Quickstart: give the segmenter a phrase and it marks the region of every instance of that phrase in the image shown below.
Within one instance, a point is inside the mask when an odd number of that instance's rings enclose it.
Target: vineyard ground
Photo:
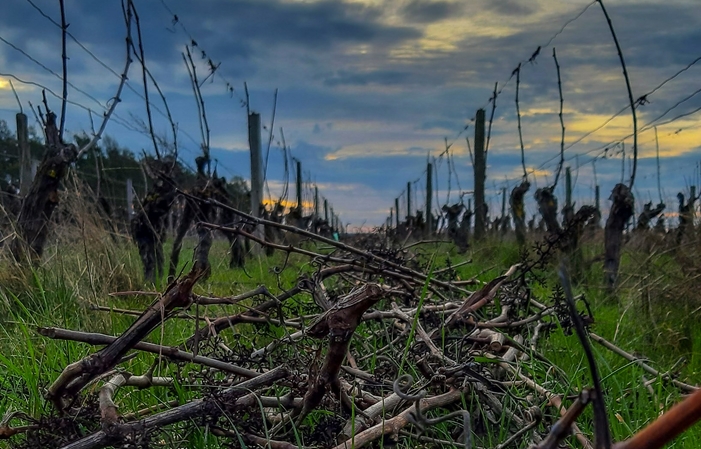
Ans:
[[[153,299],[146,296],[108,296],[112,291],[153,290],[140,284],[140,262],[132,244],[97,241],[70,244],[66,243],[50,248],[41,267],[32,271],[19,271],[6,262],[0,264],[0,417],[10,410],[21,410],[32,416],[42,416],[51,409],[42,396],[45,390],[68,364],[94,351],[93,347],[79,343],[46,339],[35,332],[37,326],[56,327],[118,335],[130,325],[134,318],[119,312],[94,310],[94,305],[117,309],[143,310]],[[576,281],[576,294],[583,294],[591,306],[595,321],[591,330],[628,351],[649,359],[649,363],[663,373],[675,365],[680,379],[695,385],[701,383],[701,326],[697,326],[701,305],[698,287],[701,283],[680,266],[680,259],[666,252],[628,246],[625,250],[621,272],[622,284],[614,298],[601,289],[603,274],[600,262],[589,262],[603,251],[603,245],[595,240],[583,245],[583,271]],[[681,398],[679,390],[665,382],[653,379],[636,366],[592,342],[603,381],[612,432],[615,442],[627,438]],[[267,285],[274,293],[294,285],[299,274],[314,271],[308,260],[293,254],[287,259],[280,252],[269,257],[259,256],[248,261],[245,270],[228,269],[227,248],[223,241],[216,241],[211,254],[212,276],[195,288],[200,294],[225,296],[249,291],[260,285]],[[418,257],[435,259],[435,270],[471,258],[471,263],[455,268],[459,279],[491,280],[519,261],[519,251],[512,243],[488,242],[460,255],[448,244],[427,244],[415,247]],[[590,383],[584,354],[575,335],[566,335],[560,327],[550,332],[541,344],[540,350],[551,362],[565,371],[573,383],[570,393]],[[132,389],[119,396],[120,414],[176,400],[181,403],[198,396],[198,385],[176,384],[175,388]],[[147,341],[169,345],[178,345],[194,333],[194,320],[177,319],[169,321],[167,330],[152,332]],[[193,429],[180,447],[223,447],[204,429]],[[696,425],[674,443],[674,448],[696,448],[701,440],[701,426]],[[144,373],[151,367],[152,358],[139,354],[122,366],[131,373]],[[225,315],[246,306],[209,306],[198,311],[200,318]],[[544,285],[532,287],[539,301],[546,303],[556,279],[554,267]],[[508,437],[508,428],[493,428],[487,440],[476,442],[483,447],[494,447]],[[592,435],[592,415],[590,407],[578,422],[585,434]],[[251,325],[238,325],[239,337],[229,339],[234,344],[245,344],[247,331],[256,331]],[[187,241],[181,256],[183,270],[191,258],[194,241]],[[173,364],[157,368],[159,376],[173,374]],[[179,379],[187,377],[187,370],[199,368],[186,365],[180,367]],[[307,417],[313,422],[322,418],[320,411]],[[567,391],[567,386],[550,386],[552,390]],[[7,441],[0,441],[0,447],[11,447]],[[312,301],[310,297],[302,295],[300,301]],[[445,428],[445,436],[450,440],[450,432]],[[654,381],[645,387],[645,380]]]

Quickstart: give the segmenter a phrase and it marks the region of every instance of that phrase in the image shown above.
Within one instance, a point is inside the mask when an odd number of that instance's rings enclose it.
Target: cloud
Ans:
[[[393,70],[377,70],[366,72],[357,72],[339,71],[324,81],[324,85],[332,87],[344,85],[365,86],[372,84],[384,86],[398,86],[405,83],[411,77],[410,73]]]
[[[206,74],[206,56],[222,66],[202,87],[212,134],[211,140],[221,173],[247,175],[249,163],[243,81],[247,81],[251,109],[260,113],[266,128],[271,126],[273,90],[280,88],[270,156],[269,181],[285,182],[281,126],[287,143],[313,180],[328,187],[339,210],[353,196],[352,219],[364,217],[378,224],[407,181],[421,178],[429,151],[433,156],[444,150],[444,139],[454,143],[452,150],[463,191],[472,179],[465,137],[473,138],[472,119],[477,108],[486,107],[496,81],[499,89],[489,152],[489,182],[512,184],[520,177],[520,146],[517,131],[513,69],[559,31],[563,24],[581,11],[587,2],[494,0],[470,3],[445,0],[277,0],[205,1],[167,0],[166,5],[180,17],[177,24],[161,2],[138,2],[148,66],[166,95],[180,133],[181,157],[190,161],[199,151],[200,132],[192,90],[179,53],[195,38],[198,71]],[[561,69],[567,147],[599,126],[628,104],[628,95],[608,26],[596,3],[553,40]],[[634,98],[640,97],[699,56],[701,11],[696,0],[671,0],[663,4],[646,0],[622,0],[608,6],[629,68]],[[555,170],[560,148],[559,95],[551,47],[543,47],[535,62],[522,65],[519,95],[526,164],[535,169],[536,183]],[[124,29],[119,2],[70,2],[66,3],[71,32],[102,61],[119,73],[124,61]],[[27,51],[56,73],[61,73],[60,31],[25,2],[16,2],[0,16],[0,35]],[[701,140],[699,113],[658,128],[660,153],[670,189],[680,189],[680,173],[691,173]],[[565,163],[580,167],[580,195],[590,199],[594,180],[591,161],[607,145],[632,133],[630,111],[626,111],[567,150]],[[69,39],[69,79],[104,105],[112,97],[119,79]],[[140,66],[134,63],[117,114],[106,130],[131,149],[149,148],[149,138],[131,129],[131,114],[145,119]],[[697,64],[649,96],[650,103],[637,108],[639,125],[649,123],[698,88],[701,64]],[[0,43],[1,69],[60,91],[62,82],[8,46]],[[645,196],[649,187],[656,189],[654,131],[650,129],[640,134],[638,187]],[[603,188],[620,180],[621,158],[597,161],[597,181]],[[3,78],[0,92],[0,117],[12,124],[17,103]],[[91,129],[87,112],[69,104],[67,126],[72,130]],[[662,121],[701,107],[701,94],[672,109]],[[40,102],[41,90],[16,83],[23,104]],[[98,117],[102,109],[92,100],[69,87],[69,98],[94,109]],[[50,17],[59,18],[57,4],[50,0],[34,0]],[[170,126],[160,112],[153,110],[156,131],[167,134]],[[446,164],[441,165],[438,191],[448,191]],[[161,110],[165,108],[151,89],[152,103]],[[52,107],[58,108],[58,100],[49,97]],[[230,96],[227,82],[237,90]]]
[[[465,6],[455,1],[416,0],[411,0],[402,6],[401,11],[402,16],[406,19],[413,22],[423,23],[436,22],[456,15],[460,13],[464,10]]]
[[[501,15],[520,17],[531,14],[536,11],[536,8],[531,5],[515,0],[492,0],[485,3],[486,9]]]

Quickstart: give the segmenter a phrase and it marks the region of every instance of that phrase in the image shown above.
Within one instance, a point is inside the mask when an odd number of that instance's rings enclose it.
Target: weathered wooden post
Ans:
[[[412,214],[411,193],[411,182],[407,182],[407,221]]]
[[[596,210],[594,217],[594,224],[597,228],[601,227],[601,189],[598,184],[594,188],[594,206]]]
[[[24,197],[30,190],[33,178],[31,174],[31,169],[32,161],[30,151],[28,131],[27,116],[22,113],[17,113],[16,116],[17,134],[17,138],[20,155],[20,196]]]
[[[399,203],[399,198],[395,198],[395,202],[396,218],[396,227],[398,228],[400,224],[400,220]]]
[[[690,186],[690,190],[689,207],[689,212],[690,220],[689,224],[692,228],[694,226],[695,214],[695,203],[697,199],[696,194],[696,186]]]
[[[485,142],[485,113],[484,109],[479,109],[476,114],[475,124],[474,149],[474,187],[475,209],[475,227],[474,232],[476,241],[484,237],[486,228],[485,179],[486,181],[486,165]]]
[[[432,235],[433,226],[432,219],[432,197],[433,193],[432,184],[432,178],[433,168],[432,163],[429,162],[427,165],[427,174],[426,195],[425,218],[426,226],[426,236]]]
[[[303,214],[303,210],[302,189],[302,178],[301,161],[297,160],[296,163],[296,194],[297,208],[299,212],[300,218]]]
[[[504,187],[502,187],[502,198],[501,211],[501,215],[502,219],[505,217],[506,213],[506,188]]]
[[[260,114],[253,112],[248,114],[248,133],[250,154],[251,182],[251,214],[255,217],[261,217],[261,208],[263,197],[263,168],[261,150],[261,129]],[[263,226],[257,225],[254,229],[254,235],[260,239],[264,239],[264,231]],[[260,246],[256,245],[251,246],[257,254],[260,250]]]
[[[248,117],[248,133],[250,153],[251,169],[251,212],[253,216],[260,217],[260,206],[262,202],[263,179],[261,151],[261,132],[260,113],[251,112]]]
[[[319,197],[318,186],[314,185],[314,218],[315,220],[319,218]]]
[[[324,218],[328,226],[329,222],[329,213],[328,200],[326,199],[324,199]]]

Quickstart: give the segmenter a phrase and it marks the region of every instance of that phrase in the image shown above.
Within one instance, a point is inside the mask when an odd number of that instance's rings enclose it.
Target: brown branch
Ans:
[[[167,319],[176,309],[189,307],[192,302],[191,297],[191,289],[201,276],[199,272],[193,271],[179,282],[170,285],[164,294],[159,298],[120,336],[113,342],[101,350],[67,366],[58,378],[48,389],[48,397],[59,411],[63,411],[72,404],[83,387],[100,375],[113,368],[121,358],[152,331],[157,326]]]
[[[216,403],[221,402],[232,403],[238,405],[245,395],[256,389],[271,385],[276,381],[289,376],[289,371],[284,367],[279,367],[257,377],[228,388],[211,398],[205,399],[197,399],[183,405],[148,417],[144,419],[123,424],[116,423],[106,430],[102,430],[94,433],[73,443],[66,445],[61,449],[98,449],[115,445],[115,442],[120,442],[131,436],[148,433],[154,431],[171,424],[192,419],[196,417],[207,416],[218,417],[225,411]]]
[[[614,449],[660,449],[687,429],[701,418],[701,391],[700,389],[683,401],[677,404],[641,431],[628,440],[618,443],[613,446]]]
[[[362,318],[363,313],[372,306],[384,296],[385,290],[377,284],[367,284],[339,299],[334,305],[309,327],[307,334],[312,337],[317,338],[328,337],[329,342],[326,356],[323,364],[314,378],[309,380],[309,387],[304,399],[304,404],[297,418],[297,423],[301,423],[303,419],[321,403],[327,387],[329,387],[338,395],[341,391],[338,375],[347,352],[354,333]]]
[[[132,349],[152,353],[174,360],[189,362],[211,367],[226,372],[248,378],[253,378],[261,374],[260,373],[236,366],[223,361],[189,353],[181,350],[175,347],[171,347],[159,345],[142,341],[134,345]],[[75,341],[95,345],[108,345],[114,343],[118,337],[97,333],[90,333],[54,328],[38,328],[37,331],[42,336],[53,339]]]

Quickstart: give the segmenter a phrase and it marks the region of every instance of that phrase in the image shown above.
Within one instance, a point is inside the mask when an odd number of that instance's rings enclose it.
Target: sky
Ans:
[[[163,92],[178,128],[179,157],[193,167],[202,142],[196,101],[182,54],[192,43],[200,81],[209,75],[209,60],[218,68],[201,86],[211,135],[210,144],[220,176],[250,178],[244,82],[248,88],[250,109],[262,115],[265,154],[271,126],[275,89],[278,93],[266,177],[271,195],[278,196],[285,185],[283,138],[293,157],[301,161],[304,181],[316,185],[349,229],[382,225],[398,197],[401,217],[406,215],[407,181],[412,185],[412,208],[425,203],[427,161],[433,162],[433,209],[471,197],[473,179],[468,144],[473,145],[475,112],[483,107],[490,118],[495,82],[498,90],[488,154],[487,197],[491,212],[499,213],[501,188],[511,189],[522,177],[514,69],[520,64],[519,101],[525,164],[532,186],[526,200],[527,215],[535,214],[534,188],[553,184],[558,163],[561,138],[558,85],[553,53],[555,47],[561,72],[566,165],[572,168],[576,206],[593,203],[595,183],[601,186],[602,209],[608,210],[608,195],[616,183],[630,179],[633,129],[626,86],[615,45],[599,4],[583,0],[199,0],[135,0],[141,27],[146,64]],[[701,8],[696,0],[607,0],[606,4],[626,62],[634,99],[644,98],[636,108],[638,123],[638,157],[634,193],[639,211],[644,203],[664,201],[673,216],[677,193],[700,183],[701,109],[701,61]],[[65,0],[69,37],[67,44],[69,101],[65,123],[68,133],[91,132],[90,108],[96,125],[115,93],[126,59],[125,28],[120,1]],[[0,118],[12,124],[19,107],[8,82],[12,81],[25,111],[41,102],[41,89],[27,81],[46,86],[61,97],[61,38],[58,0],[5,0],[0,21]],[[140,63],[134,59],[123,95],[105,132],[132,151],[151,150],[150,138],[138,129],[146,116]],[[150,84],[154,124],[158,135],[170,135],[162,102]],[[60,100],[47,93],[52,109],[60,110]],[[563,202],[564,188],[560,181],[555,193]],[[657,145],[660,157],[658,189]]]

